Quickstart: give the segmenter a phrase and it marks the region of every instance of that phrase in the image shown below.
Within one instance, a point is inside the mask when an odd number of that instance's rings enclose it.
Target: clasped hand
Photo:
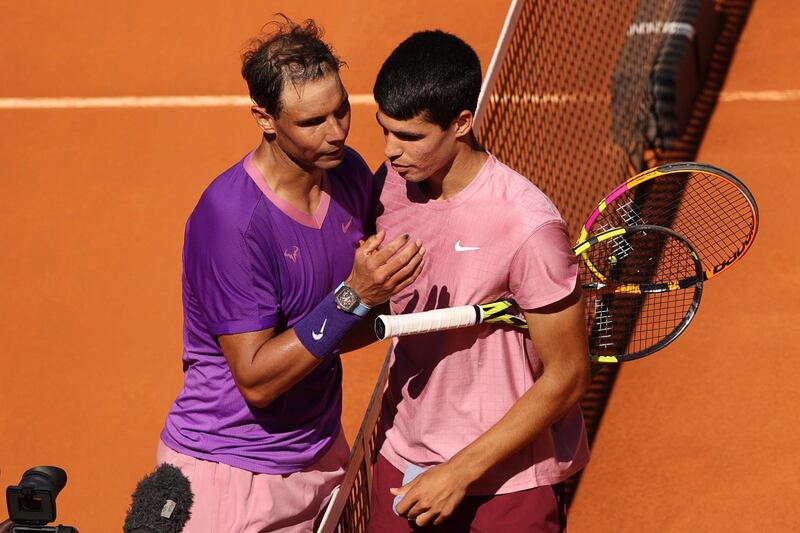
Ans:
[[[408,234],[403,234],[381,247],[386,233],[382,230],[366,239],[356,251],[352,272],[345,283],[353,289],[365,305],[372,307],[387,301],[391,296],[399,292],[412,283],[420,274],[423,264],[424,248],[420,240],[411,240]]]

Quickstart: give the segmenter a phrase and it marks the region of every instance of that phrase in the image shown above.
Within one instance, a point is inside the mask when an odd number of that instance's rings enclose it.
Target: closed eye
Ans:
[[[310,127],[322,125],[327,120],[327,116],[316,116],[297,122],[297,125],[301,127]],[[334,113],[335,118],[340,120],[347,116],[350,111],[350,106],[349,99],[345,99],[340,106]]]
[[[334,115],[336,118],[341,119],[345,117],[349,113],[351,108],[350,104],[349,99],[345,99],[342,104],[337,110]]]
[[[400,132],[392,132],[395,138],[399,140],[406,141],[415,141],[423,139],[424,135],[415,134]],[[382,127],[384,137],[388,136],[390,132],[386,127]]]
[[[320,125],[325,122],[325,117],[314,117],[300,122],[297,124],[301,127],[310,127]]]

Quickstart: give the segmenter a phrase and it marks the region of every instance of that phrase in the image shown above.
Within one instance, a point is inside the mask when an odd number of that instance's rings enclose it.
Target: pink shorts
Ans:
[[[350,450],[342,431],[339,436],[329,451],[316,463],[303,471],[286,475],[258,474],[224,464],[199,459],[176,452],[160,441],[157,452],[157,464],[168,463],[180,468],[189,479],[194,497],[190,519],[182,533],[255,533],[276,532],[289,533],[312,532],[334,489],[341,481]]]
[[[543,486],[521,491],[491,496],[467,496],[452,515],[438,527],[419,528],[393,513],[392,505],[394,498],[388,489],[401,487],[403,474],[379,453],[373,469],[373,482],[370,507],[370,520],[367,533],[404,533],[421,532],[452,533],[532,533],[559,533],[566,530],[566,516],[561,486]]]

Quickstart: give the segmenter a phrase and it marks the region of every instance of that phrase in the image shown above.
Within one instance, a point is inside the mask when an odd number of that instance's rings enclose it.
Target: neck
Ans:
[[[446,200],[455,196],[468,186],[475,178],[488,158],[488,154],[469,142],[459,143],[456,155],[452,162],[438,173],[422,182],[420,186],[427,196],[436,200]]]
[[[316,168],[309,170],[300,166],[273,142],[263,139],[253,153],[252,160],[264,177],[267,185],[277,196],[304,212],[309,214],[313,214],[319,203],[322,187],[323,170]]]

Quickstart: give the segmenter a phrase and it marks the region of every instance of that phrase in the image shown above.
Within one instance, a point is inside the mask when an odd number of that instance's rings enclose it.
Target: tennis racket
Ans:
[[[696,314],[702,294],[703,272],[700,258],[691,243],[673,230],[656,226],[641,225],[608,230],[579,243],[572,251],[581,257],[581,282],[584,289],[590,357],[594,362],[613,363],[628,361],[654,353],[672,342],[684,331]],[[511,298],[484,304],[470,305],[399,315],[379,315],[375,322],[375,333],[379,339],[439,331],[485,323],[494,323],[525,330],[528,326]]]
[[[630,178],[606,196],[588,218],[581,231],[578,243],[609,228],[647,224],[671,228],[685,237],[696,247],[702,260],[704,281],[731,267],[746,253],[754,241],[759,223],[758,209],[754,197],[743,183],[727,171],[710,165],[691,162],[678,162],[664,165],[648,170]]]

